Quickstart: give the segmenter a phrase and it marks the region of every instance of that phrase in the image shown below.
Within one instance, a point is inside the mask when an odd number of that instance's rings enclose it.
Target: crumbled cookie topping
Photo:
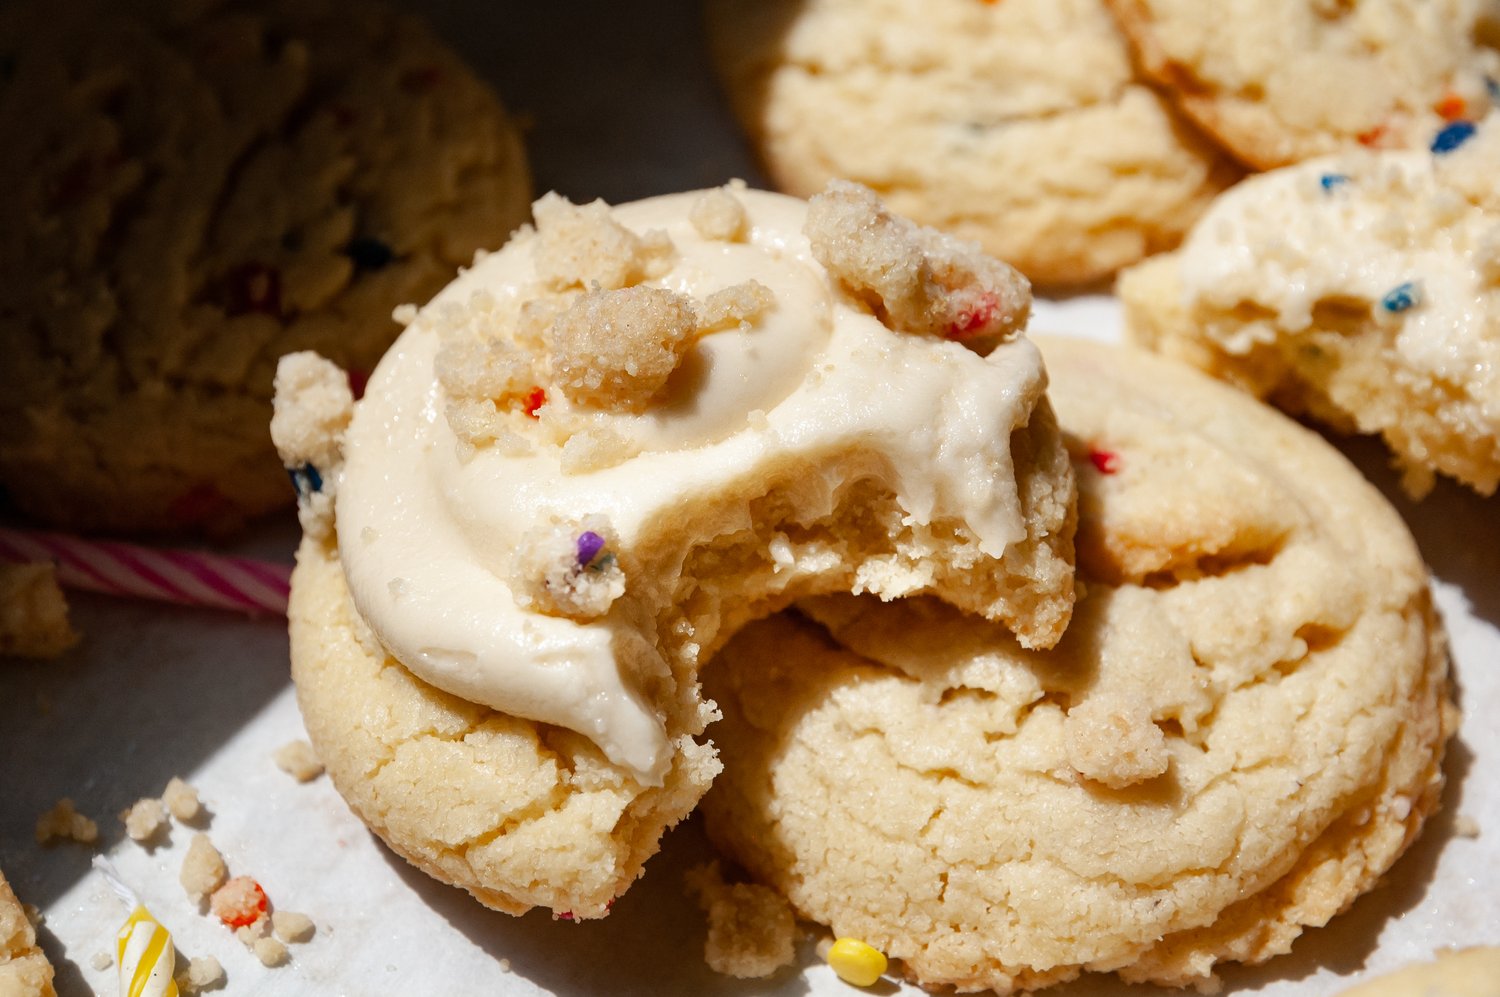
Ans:
[[[775,306],[774,292],[756,280],[748,280],[710,294],[703,300],[699,320],[699,334],[737,327],[745,328]]]
[[[126,834],[134,841],[141,843],[150,841],[162,833],[168,825],[166,810],[161,799],[144,797],[121,813],[120,818],[125,826]]]
[[[657,287],[641,286],[610,290],[595,290],[583,295],[551,325],[547,339],[554,384],[576,405],[611,411],[642,411],[663,388],[685,353],[698,339],[698,324],[693,303],[687,296]]]
[[[740,200],[735,196],[735,192],[745,188],[743,181],[732,181],[729,185],[706,192],[695,201],[689,210],[689,221],[703,238],[716,241],[733,242],[743,241],[748,233],[749,225],[748,213]]]
[[[222,886],[228,880],[228,869],[223,857],[205,833],[198,833],[193,836],[179,872],[179,881],[189,896],[200,904]]]
[[[545,613],[583,620],[601,617],[625,591],[625,575],[614,552],[618,541],[606,517],[591,514],[577,524],[555,523],[535,528],[522,539],[513,562],[513,588],[518,606]]]
[[[302,783],[310,781],[323,773],[324,767],[309,742],[299,739],[284,744],[274,752],[273,759],[277,767]]]
[[[162,802],[173,817],[180,821],[189,822],[197,820],[203,814],[203,808],[196,788],[179,777],[174,776],[167,784],[162,797]]]
[[[1014,268],[985,254],[978,246],[893,215],[870,189],[845,181],[832,181],[824,192],[811,198],[805,230],[815,257],[851,293],[865,300],[892,330],[949,338],[983,348],[1013,336],[1025,326],[1030,306],[1030,283]]]
[[[343,439],[353,412],[353,394],[347,375],[333,363],[308,350],[283,356],[278,363],[274,383],[275,393],[270,428],[272,439],[297,491],[299,518],[305,532],[316,537],[326,535],[332,524],[334,495],[342,462]]]
[[[1069,709],[1065,729],[1067,760],[1082,777],[1116,789],[1121,789],[1164,774],[1168,769],[1170,757],[1163,732],[1152,720],[1149,704],[1144,698],[1121,696],[1109,698],[1089,698]]]
[[[705,944],[705,960],[715,972],[741,978],[763,978],[794,962],[795,921],[790,906],[778,893],[760,884],[726,882],[716,861],[689,869],[685,877],[688,890],[694,894],[708,921],[708,934]]]
[[[662,275],[671,264],[674,248],[669,238],[659,231],[637,235],[614,220],[608,205],[601,200],[578,206],[556,193],[548,193],[532,205],[536,227],[534,265],[539,280],[554,290],[595,286],[607,290],[625,288]]]

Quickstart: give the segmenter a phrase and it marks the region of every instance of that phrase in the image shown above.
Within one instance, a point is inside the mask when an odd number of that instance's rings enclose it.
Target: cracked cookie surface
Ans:
[[[1131,70],[1127,49],[1101,0],[1012,0],[991,4],[973,0],[775,0],[716,0],[707,7],[710,41],[733,106],[772,178],[785,191],[808,197],[835,176],[872,186],[899,213],[980,244],[1042,285],[1086,283],[1176,243],[1188,223],[1236,173],[1223,157]]]
[[[1443,745],[1457,722],[1447,691],[1447,654],[1416,547],[1394,510],[1342,457],[1306,429],[1180,365],[1090,342],[1043,341],[1053,399],[1080,477],[1079,570],[1086,587],[1064,639],[1053,651],[1027,652],[990,626],[930,602],[822,598],[742,631],[705,670],[705,686],[726,716],[711,729],[726,767],[704,802],[710,836],[757,878],[781,890],[804,916],[880,948],[919,984],[1008,993],[1068,980],[1088,969],[1166,985],[1209,985],[1218,960],[1257,962],[1286,951],[1305,926],[1322,924],[1370,887],[1411,842],[1439,799]]]
[[[365,375],[399,331],[390,311],[401,303],[425,301],[482,247],[497,246],[526,216],[530,185],[518,135],[496,97],[419,23],[377,4],[233,0],[46,4],[27,0],[0,13],[0,130],[9,137],[0,153],[0,193],[11,221],[0,234],[0,351],[6,366],[0,400],[0,483],[25,513],[69,528],[231,531],[247,518],[290,503],[291,494],[265,432],[274,363],[283,352],[312,348]]]

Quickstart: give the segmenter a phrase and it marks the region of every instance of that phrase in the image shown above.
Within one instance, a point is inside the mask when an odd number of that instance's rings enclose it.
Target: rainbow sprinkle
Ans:
[[[287,472],[300,498],[305,498],[312,493],[321,491],[323,483],[321,476],[316,467],[310,464],[305,464],[299,468],[289,468]]]
[[[1327,173],[1320,176],[1320,184],[1325,192],[1330,192],[1339,187],[1349,183],[1350,179],[1346,174]]]
[[[1430,147],[1432,152],[1439,155],[1448,153],[1458,148],[1470,139],[1476,132],[1476,127],[1474,123],[1469,121],[1456,121],[1444,127],[1437,133]]]
[[[1401,284],[1389,291],[1381,300],[1382,307],[1387,311],[1393,314],[1398,314],[1406,311],[1414,307],[1421,302],[1421,290],[1415,282],[1408,281]]]
[[[585,531],[577,537],[576,546],[577,561],[580,566],[586,567],[595,559],[604,548],[606,543],[603,537],[592,531]]]

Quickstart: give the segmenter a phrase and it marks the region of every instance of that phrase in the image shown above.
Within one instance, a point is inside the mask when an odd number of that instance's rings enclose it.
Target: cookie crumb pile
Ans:
[[[724,879],[719,863],[712,862],[689,869],[684,882],[706,914],[708,930],[705,946],[705,961],[715,972],[739,978],[751,979],[768,977],[794,962],[795,922],[793,912],[785,900],[772,889],[756,883],[730,883]]]

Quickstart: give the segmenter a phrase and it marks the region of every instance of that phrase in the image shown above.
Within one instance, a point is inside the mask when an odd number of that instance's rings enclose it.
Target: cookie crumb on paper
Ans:
[[[274,752],[273,758],[277,766],[283,771],[291,775],[299,782],[304,783],[310,781],[323,773],[324,767],[317,757],[310,743],[304,740],[299,739],[284,744]]]
[[[63,797],[49,810],[38,817],[35,829],[35,838],[38,844],[48,844],[54,841],[71,841],[92,845],[98,841],[98,828],[96,822],[77,811],[71,798]]]
[[[689,869],[685,878],[689,891],[695,895],[708,920],[708,934],[705,944],[705,961],[715,972],[740,978],[762,978],[794,962],[795,921],[790,907],[782,897],[768,887],[751,883],[729,883],[724,880],[718,862],[712,862]]]

